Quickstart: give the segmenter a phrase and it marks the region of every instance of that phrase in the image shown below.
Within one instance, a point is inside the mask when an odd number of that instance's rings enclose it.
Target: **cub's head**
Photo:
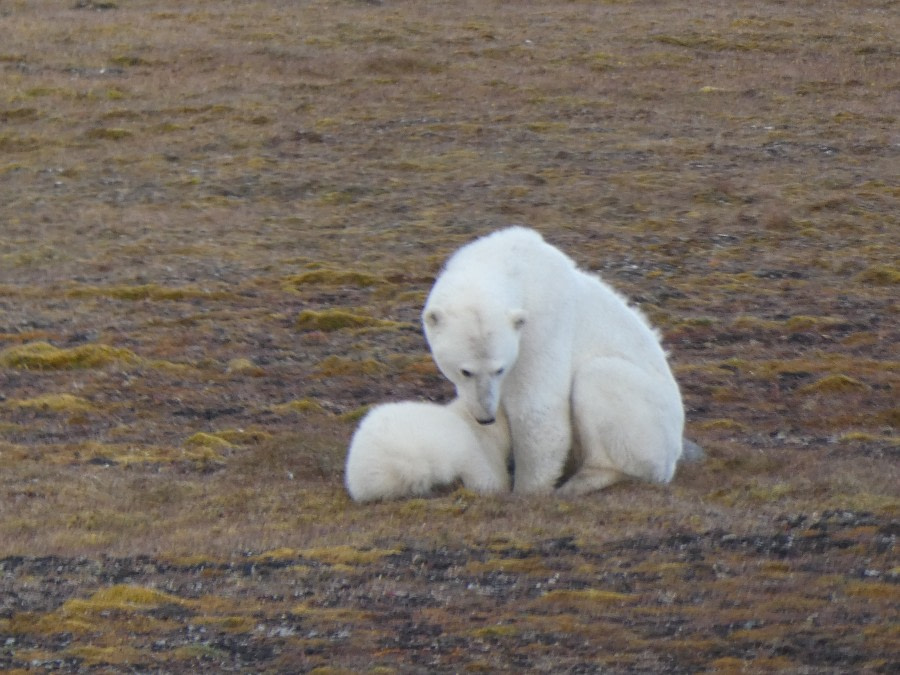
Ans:
[[[496,418],[504,380],[514,366],[518,357],[521,332],[526,320],[525,313],[520,310],[503,310],[496,317],[474,308],[456,308],[426,307],[423,318],[425,333],[435,361],[442,373],[455,385],[458,398],[463,402],[467,411],[481,424],[492,424]]]

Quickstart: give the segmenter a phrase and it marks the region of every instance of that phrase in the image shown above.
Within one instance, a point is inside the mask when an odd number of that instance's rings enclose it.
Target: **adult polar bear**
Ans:
[[[481,424],[492,424],[501,406],[508,418],[515,466],[514,492],[524,494],[551,492],[561,476],[571,448],[577,464],[576,473],[559,489],[573,496],[601,489],[629,476],[662,483],[670,481],[682,451],[684,413],[680,393],[657,335],[643,316],[600,279],[578,269],[571,259],[545,241],[535,230],[513,226],[471,242],[451,256],[432,288],[423,311],[425,333],[438,367],[453,384],[469,413]]]

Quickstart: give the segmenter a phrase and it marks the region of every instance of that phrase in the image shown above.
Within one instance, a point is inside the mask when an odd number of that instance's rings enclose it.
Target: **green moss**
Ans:
[[[345,668],[329,666],[316,666],[309,671],[309,675],[349,675],[353,672]]]
[[[288,277],[284,281],[285,289],[296,290],[300,287],[311,285],[334,286],[370,287],[387,283],[385,279],[376,275],[357,271],[324,268],[312,270]]]
[[[385,372],[385,365],[373,359],[350,359],[332,355],[319,362],[316,369],[317,373],[324,376],[370,375],[377,375]]]
[[[790,483],[780,482],[767,484],[754,481],[749,484],[736,487],[721,489],[707,495],[708,499],[730,506],[737,506],[748,503],[765,504],[775,502],[792,494],[795,490]]]
[[[112,57],[110,61],[115,65],[125,67],[131,67],[145,65],[150,65],[149,62],[140,57],[133,55],[121,55],[119,56]]]
[[[869,268],[857,275],[856,279],[861,282],[878,285],[895,285],[900,284],[900,270],[894,267],[886,265],[876,265]]]
[[[47,394],[36,398],[28,399],[10,400],[2,404],[6,407],[11,408],[32,408],[44,411],[57,412],[89,412],[94,410],[95,408],[90,402],[82,398],[69,394]]]
[[[838,440],[842,442],[863,442],[886,443],[893,446],[900,446],[900,438],[892,436],[888,436],[859,431],[848,432],[840,436]]]
[[[260,377],[265,375],[265,370],[253,363],[250,359],[244,358],[235,358],[228,361],[226,368],[226,373],[238,373],[246,375],[256,376]]]
[[[490,639],[510,637],[520,634],[522,631],[521,627],[511,624],[498,624],[475,629],[470,632],[471,637],[482,639]]]
[[[26,107],[22,108],[0,109],[0,122],[4,122],[31,121],[37,119],[38,113],[35,108]]]
[[[39,139],[29,136],[22,136],[11,133],[0,133],[0,151],[8,153],[23,152],[30,152],[40,147],[42,143]]]
[[[303,557],[332,565],[340,564],[347,565],[363,565],[377,561],[387,556],[399,554],[401,551],[397,549],[372,549],[362,550],[346,545],[339,545],[330,547],[306,549],[299,551]]]
[[[865,390],[869,387],[860,381],[843,374],[837,374],[825,377],[815,382],[800,389],[800,393],[842,393]]]
[[[716,418],[718,419],[707,420],[699,425],[701,429],[708,430],[722,430],[740,432],[742,433],[748,431],[748,426],[730,418]]]
[[[338,416],[338,419],[343,422],[351,423],[355,423],[362,419],[369,411],[372,406],[370,405],[364,405],[349,411]]]
[[[32,626],[35,631],[44,634],[56,634],[66,632],[77,634],[88,634],[99,630],[112,631],[118,626],[134,632],[150,632],[164,626],[163,622],[144,614],[146,610],[166,605],[192,606],[193,602],[152,588],[125,584],[120,584],[99,590],[87,599],[73,598],[67,601],[55,611],[36,618]]]
[[[0,353],[0,366],[30,370],[60,370],[98,368],[117,362],[138,363],[140,359],[128,349],[112,347],[100,344],[88,344],[70,348],[57,348],[46,342],[35,342],[8,348]]]
[[[270,550],[250,558],[254,561],[265,562],[292,560],[300,556],[300,551],[296,549],[285,547]]]
[[[306,620],[320,624],[327,623],[345,623],[357,621],[364,622],[371,621],[373,613],[351,608],[333,607],[320,607],[305,603],[301,603],[292,608],[292,613],[302,617]]]
[[[249,633],[258,625],[258,621],[251,616],[233,615],[221,616],[198,616],[193,618],[192,621],[200,625],[209,626],[226,633],[237,634]]]
[[[194,298],[215,299],[222,299],[225,294],[206,291],[192,287],[176,288],[165,287],[152,283],[150,284],[112,286],[108,287],[81,285],[70,289],[67,293],[70,297],[107,297],[124,300],[137,301],[145,300],[164,301],[177,301]]]
[[[396,328],[406,325],[398,322],[379,319],[366,315],[339,309],[327,309],[322,311],[307,310],[302,311],[298,317],[295,325],[299,330],[306,331],[314,330],[328,332],[357,328]]]
[[[339,190],[325,192],[319,199],[321,204],[327,206],[335,206],[351,204],[355,199],[355,195],[351,191]]]
[[[340,310],[326,310],[319,312],[307,310],[299,314],[296,324],[300,330],[322,330],[327,332],[339,330],[350,327],[372,326],[373,318]]]
[[[742,330],[773,330],[777,329],[781,326],[780,322],[762,319],[754,316],[743,315],[735,318],[732,322],[732,327]]]
[[[304,413],[309,413],[326,414],[328,411],[319,403],[313,399],[309,398],[302,398],[304,399],[295,400],[282,404],[272,406],[272,410],[279,413],[293,412]]]
[[[227,429],[218,431],[210,435],[223,440],[231,444],[240,445],[256,445],[272,439],[272,435],[265,431],[257,429]]]
[[[233,444],[218,435],[204,432],[198,432],[189,437],[185,442],[185,447],[198,448],[204,448],[214,450],[227,450],[233,448]]]
[[[85,666],[109,666],[124,665],[134,663],[143,663],[146,659],[146,655],[143,651],[127,645],[103,646],[84,644],[77,644],[67,648],[64,653],[68,656],[77,659]]]
[[[64,606],[70,609],[76,607],[94,610],[94,611],[114,609],[131,609],[153,607],[168,604],[187,605],[191,602],[174,595],[152,588],[127,584],[120,584],[99,590],[86,601],[71,600]]]
[[[869,580],[865,581],[857,580],[853,580],[848,583],[843,590],[848,595],[875,599],[892,597],[896,599],[900,598],[900,594],[896,585],[892,583]]]
[[[480,574],[488,572],[501,572],[511,574],[546,574],[548,569],[539,555],[534,557],[518,558],[503,558],[484,561],[475,561],[471,562],[466,566],[466,570],[474,574]]]

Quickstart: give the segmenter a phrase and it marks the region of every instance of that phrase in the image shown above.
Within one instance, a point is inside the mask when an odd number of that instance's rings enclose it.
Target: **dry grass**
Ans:
[[[0,606],[0,668],[313,670],[318,667],[452,670],[889,671],[897,666],[898,368],[897,36],[900,26],[890,3],[502,2],[156,2],[14,2],[4,7],[0,67]],[[417,315],[445,255],[475,236],[513,222],[529,224],[633,298],[662,329],[686,397],[690,435],[707,448],[708,461],[683,468],[670,488],[626,484],[587,500],[482,498],[465,492],[365,507],[351,504],[341,485],[345,446],[364,406],[395,398],[445,399],[452,392],[429,361]]]

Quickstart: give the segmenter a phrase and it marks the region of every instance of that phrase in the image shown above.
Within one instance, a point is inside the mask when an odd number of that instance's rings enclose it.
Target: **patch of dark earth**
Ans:
[[[191,667],[231,670],[280,669],[288,658],[295,673],[311,669],[323,659],[354,669],[367,663],[351,645],[361,619],[326,630],[288,609],[301,603],[318,608],[343,608],[368,614],[376,636],[370,645],[404,664],[403,672],[455,672],[454,655],[486,649],[505,664],[525,670],[574,673],[619,672],[607,662],[602,667],[585,656],[584,638],[561,630],[526,630],[474,642],[446,632],[436,616],[471,617],[490,627],[492,615],[507,616],[511,602],[528,606],[551,590],[582,591],[592,589],[641,597],[641,607],[667,605],[662,613],[601,604],[588,615],[660,644],[653,657],[634,653],[621,672],[691,672],[717,658],[753,659],[764,646],[745,640],[723,640],[692,658],[682,651],[661,661],[666,641],[704,635],[720,638],[765,627],[769,618],[720,622],[723,599],[703,583],[740,575],[764,565],[788,565],[799,574],[837,574],[848,580],[871,580],[900,585],[895,566],[876,573],[865,565],[874,558],[894,562],[900,521],[866,512],[828,511],[816,514],[786,514],[773,520],[771,531],[741,534],[718,530],[638,537],[588,545],[568,536],[536,542],[533,546],[438,548],[409,544],[377,561],[349,569],[302,557],[268,560],[250,552],[230,560],[178,564],[148,556],[120,557],[10,556],[0,560],[0,619],[51,614],[71,598],[86,598],[105,586],[125,584],[155,588],[187,601],[213,595],[248,599],[263,609],[252,614],[258,625],[253,632],[233,632],[197,622],[198,609],[174,603],[135,608],[134,612],[165,621],[166,632],[131,636],[131,646],[151,653],[192,646],[203,650]],[[864,667],[871,672],[896,672],[900,659],[896,649],[873,654],[872,648],[812,619],[764,648],[768,656],[780,656],[824,673]],[[74,636],[19,629],[0,633],[0,668],[90,673],[105,668],[66,655]],[[662,582],[660,573],[640,566],[651,556],[658,562],[680,564],[681,583]],[[534,561],[536,573],[507,571],[469,564],[502,561]],[[864,626],[879,618],[865,615],[860,603],[846,610],[840,624]],[[158,663],[129,665],[131,672],[160,672]],[[39,663],[18,658],[23,651],[45,654]],[[545,665],[540,654],[557,654],[557,670]],[[709,605],[710,617],[701,621],[692,610]],[[854,533],[868,532],[865,544]],[[597,571],[583,574],[584,564]]]

